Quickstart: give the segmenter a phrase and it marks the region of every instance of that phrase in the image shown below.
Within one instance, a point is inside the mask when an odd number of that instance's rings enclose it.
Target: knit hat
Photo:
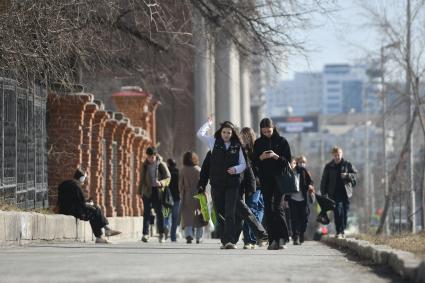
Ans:
[[[82,169],[78,168],[75,172],[73,178],[77,180],[81,179],[79,178],[85,176],[85,173]]]

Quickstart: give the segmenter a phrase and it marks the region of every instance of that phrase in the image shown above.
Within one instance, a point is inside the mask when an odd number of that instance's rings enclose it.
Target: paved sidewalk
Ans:
[[[150,243],[135,242],[131,243],[119,242],[109,245],[96,245],[92,243],[48,244],[0,249],[0,282],[160,282],[304,282],[403,282],[388,270],[353,260],[352,257],[318,242],[307,242],[301,246],[288,245],[288,250],[269,251],[264,248],[252,250],[220,250],[218,242],[214,240],[209,240],[201,244],[169,243],[160,244],[152,238]]]

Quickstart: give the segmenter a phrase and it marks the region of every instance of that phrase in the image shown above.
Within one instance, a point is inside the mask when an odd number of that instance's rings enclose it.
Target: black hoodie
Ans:
[[[274,130],[273,135],[269,138],[263,135],[255,141],[254,146],[254,164],[258,169],[258,174],[261,182],[266,179],[275,176],[282,174],[284,168],[287,168],[287,163],[291,161],[291,152],[290,147],[286,139],[278,134],[276,130]],[[268,150],[273,150],[278,156],[279,154],[279,159],[276,160],[272,158],[263,160],[259,158],[262,153]]]

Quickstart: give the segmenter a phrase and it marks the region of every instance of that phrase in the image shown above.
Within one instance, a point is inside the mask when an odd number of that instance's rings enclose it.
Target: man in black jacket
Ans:
[[[242,221],[246,221],[246,222],[253,231],[257,240],[257,244],[261,246],[268,241],[267,233],[265,229],[245,203],[243,199],[244,194],[248,195],[256,191],[255,177],[251,167],[248,164],[243,174],[239,192],[240,198],[236,204],[236,229],[234,244],[238,242],[240,234],[242,230]],[[198,184],[200,192],[204,192],[208,183],[209,179],[209,170],[210,166],[211,152],[209,151],[206,156],[202,164],[200,175],[200,179]],[[223,225],[223,217],[218,216],[219,225]]]
[[[343,152],[341,148],[335,145],[332,149],[333,160],[326,165],[323,172],[320,189],[322,195],[328,195],[331,199],[335,201],[334,218],[336,229],[336,238],[345,238],[345,231],[347,224],[347,215],[349,208],[349,200],[352,196],[353,190],[353,185],[355,185],[355,180],[357,172],[352,164],[342,158]]]
[[[96,243],[110,243],[102,237],[102,228],[105,228],[105,236],[112,236],[120,234],[122,232],[110,229],[108,225],[108,221],[101,211],[100,208],[89,201],[86,202],[81,186],[85,181],[86,177],[84,172],[78,168],[74,174],[73,179],[65,181],[58,186],[58,206],[60,214],[71,215],[77,218],[85,221],[89,221],[93,232],[96,238]]]

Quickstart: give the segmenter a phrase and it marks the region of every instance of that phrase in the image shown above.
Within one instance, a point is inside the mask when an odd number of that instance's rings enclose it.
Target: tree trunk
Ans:
[[[391,175],[388,194],[385,197],[385,202],[384,209],[376,234],[380,235],[383,233],[385,222],[387,218],[392,198],[393,186],[395,184],[397,176],[402,166],[403,157],[408,151],[413,130],[419,107],[417,105],[413,114],[410,123],[407,135],[401,151],[396,165]]]

